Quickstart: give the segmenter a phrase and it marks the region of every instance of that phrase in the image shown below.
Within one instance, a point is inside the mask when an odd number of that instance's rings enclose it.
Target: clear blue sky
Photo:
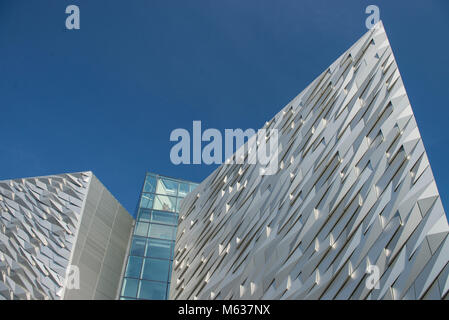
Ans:
[[[145,170],[199,182],[214,170],[215,166],[196,165],[176,166],[170,163],[170,132],[176,128],[191,128],[193,120],[202,120],[204,128],[259,128],[304,88],[365,32],[366,6],[370,4],[378,5],[410,99],[445,207],[449,205],[448,127],[449,107],[449,1],[369,1],[229,0],[223,1],[205,0],[116,0],[51,0],[0,0],[0,179],[4,179],[88,170],[92,170],[130,212],[134,211]],[[65,7],[71,4],[79,5],[81,12],[81,29],[76,31],[65,30]]]

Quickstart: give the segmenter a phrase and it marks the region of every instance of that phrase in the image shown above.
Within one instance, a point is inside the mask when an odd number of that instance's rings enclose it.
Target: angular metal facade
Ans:
[[[117,297],[122,270],[133,225],[133,219],[91,172],[77,173],[1,181],[0,188],[0,299],[113,299]],[[74,275],[74,281],[79,278],[79,283],[67,281],[70,275]]]
[[[369,31],[270,121],[264,127],[268,129],[277,129],[279,133],[279,169],[275,175],[259,175],[259,165],[242,164],[222,165],[182,201],[170,293],[171,299],[447,299],[449,286],[449,227],[417,125],[396,63],[383,26],[380,22],[375,29]]]

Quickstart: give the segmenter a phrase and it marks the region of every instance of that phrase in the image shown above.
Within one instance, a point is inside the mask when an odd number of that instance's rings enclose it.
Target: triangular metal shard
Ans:
[[[172,299],[447,299],[449,260],[448,223],[409,101],[382,22],[360,39],[302,92],[282,109],[264,128],[278,130],[278,171],[271,175],[260,175],[260,164],[224,164],[216,170],[182,202],[170,292]]]

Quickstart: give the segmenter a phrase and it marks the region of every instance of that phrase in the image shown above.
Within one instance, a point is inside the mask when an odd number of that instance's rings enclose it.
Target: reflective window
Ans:
[[[168,260],[149,258],[145,258],[142,274],[142,278],[148,280],[163,281],[167,282],[168,278],[169,267],[170,261]]]
[[[170,284],[172,272],[172,263],[170,263],[169,268],[169,276],[168,281]]]
[[[181,197],[185,197],[190,191],[190,187],[188,183],[180,183],[179,185],[179,189],[178,196]]]
[[[170,289],[170,283],[167,283],[167,291],[166,292],[167,298],[168,300]]]
[[[151,221],[157,223],[175,225],[177,225],[178,221],[178,217],[177,214],[161,211],[155,211],[155,209],[152,213]]]
[[[135,237],[132,242],[131,251],[130,250],[130,255],[137,256],[143,256],[145,252],[146,240],[145,238],[141,238]]]
[[[150,218],[151,210],[147,209],[141,209],[139,210],[138,219],[140,221],[144,221],[149,222],[150,220]]]
[[[157,239],[148,239],[148,244],[145,255],[150,257],[166,259],[170,259],[173,255],[172,241]]]
[[[171,248],[171,258],[173,259],[174,258],[174,254],[175,242],[173,242]]]
[[[131,297],[136,297],[137,293],[138,285],[138,280],[134,279],[125,278],[124,281],[121,294],[124,296]]]
[[[179,212],[180,210],[181,200],[182,202],[183,198],[178,198],[177,201],[176,212]]]
[[[175,240],[176,235],[175,232],[175,227],[171,226],[155,224],[151,224],[150,226],[149,237],[168,240]]]
[[[166,285],[165,283],[155,282],[145,281],[141,281],[140,284],[139,289],[138,298],[142,299],[157,300],[162,300],[166,299]]]
[[[137,222],[135,229],[135,235],[147,237],[148,233],[148,228],[149,224],[144,222]]]
[[[174,212],[176,209],[176,197],[166,196],[160,195],[156,195],[154,202],[154,209],[157,210],[167,211]]]
[[[190,184],[190,192],[194,190],[198,185],[199,184]]]
[[[126,272],[126,276],[129,277],[139,278],[140,277],[140,273],[143,260],[143,258],[134,256],[130,256],[129,258],[127,267]]]
[[[128,261],[122,286],[121,299],[131,300],[136,299],[167,299],[171,277],[172,264],[178,219],[178,213],[181,200],[198,185],[196,184],[161,177],[157,175],[147,174],[145,180],[139,204],[133,238],[130,245]]]
[[[145,180],[143,192],[148,192],[154,193],[156,189],[156,179],[154,176],[148,175]]]
[[[163,195],[167,195],[176,196],[177,194],[178,187],[178,183],[172,180],[161,178],[159,178],[157,184],[156,193]]]
[[[147,208],[151,209],[153,207],[154,195],[152,194],[142,194],[140,206],[142,208]]]

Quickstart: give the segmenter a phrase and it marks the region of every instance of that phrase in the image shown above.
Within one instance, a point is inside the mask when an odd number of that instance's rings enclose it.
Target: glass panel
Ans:
[[[157,195],[156,195],[154,203],[154,209],[157,210],[169,211],[174,212],[176,208],[176,197]]]
[[[150,226],[149,237],[161,239],[171,240],[175,240],[176,235],[175,232],[176,228],[172,226],[163,225],[155,224],[151,224]]]
[[[133,239],[132,244],[131,250],[130,254],[136,256],[143,256],[145,252],[146,239],[144,238],[137,238],[137,237]]]
[[[145,221],[149,222],[150,220],[150,216],[151,210],[147,209],[141,209],[139,210],[138,219],[140,221]]]
[[[164,224],[177,225],[178,221],[178,219],[177,214],[161,211],[153,211],[152,214],[152,220],[151,222],[161,223]]]
[[[148,244],[146,252],[146,256],[157,258],[170,259],[172,256],[173,249],[172,248],[172,243],[171,241],[156,239],[148,239]]]
[[[171,251],[171,258],[174,259],[174,252],[175,246],[175,242],[172,242]]]
[[[157,182],[157,184],[156,193],[164,195],[170,195],[175,196],[177,195],[178,183],[169,179],[159,178]]]
[[[169,276],[168,280],[170,283],[171,279],[172,271],[172,266],[173,262],[171,261],[170,260],[169,267]]]
[[[148,233],[148,225],[150,224],[143,222],[137,222],[135,230],[135,235],[147,237]]]
[[[179,212],[180,210],[180,204],[183,199],[181,198],[177,198],[177,201],[176,212]]]
[[[125,278],[123,283],[122,294],[123,296],[132,297],[136,297],[137,293],[138,284],[138,280]]]
[[[146,258],[144,264],[142,274],[142,278],[148,280],[163,281],[167,282],[168,278],[169,266],[170,261],[169,260],[165,260],[150,258]]]
[[[156,189],[156,179],[154,176],[150,175],[148,175],[145,180],[143,192],[149,192],[154,193]]]
[[[162,283],[145,281],[141,281],[140,284],[138,297],[141,299],[159,300],[163,300],[166,299],[166,283]]]
[[[167,298],[169,296],[170,288],[170,283],[168,283],[167,286]]]
[[[140,257],[130,256],[129,259],[126,271],[126,276],[137,278],[141,277],[140,276],[140,273],[143,260],[144,259]]]
[[[142,194],[140,206],[142,208],[147,208],[151,209],[153,206],[154,195],[152,194]]]
[[[190,191],[190,189],[189,184],[185,183],[180,183],[179,188],[178,196],[181,197],[185,197]]]
[[[190,192],[192,192],[198,185],[199,184],[190,184]]]

